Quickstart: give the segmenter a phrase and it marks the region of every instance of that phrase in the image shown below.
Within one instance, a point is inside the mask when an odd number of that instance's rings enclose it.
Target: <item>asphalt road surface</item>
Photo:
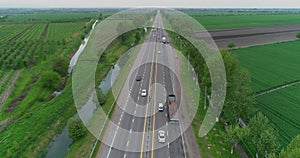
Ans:
[[[102,143],[98,152],[97,157],[106,158],[169,158],[184,158],[185,156],[184,141],[181,135],[182,131],[179,123],[170,123],[168,117],[166,107],[162,113],[158,111],[158,104],[162,103],[166,106],[167,104],[166,100],[168,95],[171,94],[179,95],[176,85],[177,80],[174,79],[174,75],[168,66],[175,66],[171,59],[173,54],[171,49],[161,42],[161,37],[167,35],[163,30],[162,20],[159,11],[154,21],[155,28],[161,28],[159,29],[152,29],[149,35],[146,39],[138,54],[131,71],[133,72],[134,76],[130,76],[126,79],[129,84],[125,84],[118,99],[117,105],[113,114],[112,119],[113,124],[108,125],[103,138],[105,143]],[[159,130],[164,130],[166,133],[166,143],[159,143],[157,132]],[[147,97],[142,97],[141,94],[142,89],[147,89]],[[134,80],[136,76],[141,76],[143,80],[139,81]]]
[[[233,42],[235,43],[237,47],[245,47],[249,46],[266,44],[271,43],[286,41],[294,40],[296,39],[296,35],[300,30],[300,24],[295,24],[291,25],[287,25],[267,26],[254,27],[242,28],[225,29],[213,30],[208,30],[215,42],[219,48],[226,48],[228,44],[228,43]],[[204,35],[202,31],[198,31],[197,33],[196,31],[196,37],[200,38]]]

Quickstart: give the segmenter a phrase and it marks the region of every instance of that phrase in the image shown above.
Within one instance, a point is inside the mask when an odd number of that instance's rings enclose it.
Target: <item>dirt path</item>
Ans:
[[[256,97],[261,96],[265,94],[266,94],[276,91],[280,90],[284,88],[286,88],[292,86],[293,86],[300,83],[300,80],[299,80],[286,84],[275,87],[274,88],[259,92],[255,95]]]
[[[40,42],[44,42],[43,41],[47,34],[49,26],[49,23],[47,23],[47,25],[45,27],[43,32],[40,37]]]
[[[0,98],[0,111],[1,111],[9,95],[10,94],[14,84],[15,84],[16,81],[21,71],[22,70],[17,70],[10,81],[9,84],[1,95]]]
[[[3,85],[7,78],[9,74],[7,71],[3,76],[0,81],[0,87]]]

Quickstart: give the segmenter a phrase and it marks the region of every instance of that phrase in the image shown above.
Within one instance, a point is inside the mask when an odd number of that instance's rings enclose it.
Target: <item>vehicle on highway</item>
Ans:
[[[158,132],[158,142],[161,143],[165,143],[166,139],[165,132],[166,131],[160,130]]]
[[[142,77],[140,76],[136,76],[136,81],[141,81],[142,79]]]
[[[165,44],[166,44],[166,37],[162,37],[162,43]]]
[[[168,116],[171,123],[173,122],[175,123],[179,121],[179,115],[178,117],[177,107],[178,109],[176,102],[176,96],[173,94],[169,95],[168,96],[168,104],[167,108],[168,112]]]
[[[141,96],[143,97],[147,96],[147,94],[146,89],[142,89]]]
[[[161,113],[164,109],[164,105],[161,103],[159,103],[158,105],[158,109]]]

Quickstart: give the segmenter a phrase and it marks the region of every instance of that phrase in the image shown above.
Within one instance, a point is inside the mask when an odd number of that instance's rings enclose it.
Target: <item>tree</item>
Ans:
[[[299,135],[295,137],[290,143],[287,147],[287,148],[282,150],[280,153],[279,158],[292,158],[299,157],[300,153],[300,135]]]
[[[251,119],[248,126],[249,128],[249,136],[251,139],[252,143],[254,146],[256,150],[256,157],[262,156],[266,156],[270,154],[270,153],[274,153],[277,150],[278,146],[278,134],[276,130],[271,126],[267,117],[265,116],[260,112],[258,114]]]
[[[86,135],[86,129],[83,124],[80,118],[75,119],[71,118],[70,120],[69,118],[68,125],[68,136],[73,139],[73,141],[79,140],[79,139],[85,135]]]
[[[58,56],[52,61],[52,66],[54,71],[58,73],[62,76],[66,76],[67,75],[68,65],[69,67],[69,62],[67,58],[66,57]]]
[[[230,42],[227,46],[228,48],[232,48],[236,47],[235,43],[234,42]]]
[[[233,154],[233,150],[234,146],[236,146],[238,142],[239,141],[243,139],[247,134],[248,136],[248,132],[249,132],[247,127],[241,128],[240,129],[239,125],[231,125],[226,127],[225,126],[226,133],[227,131],[228,138],[232,145],[231,152],[231,154]]]
[[[96,88],[97,97],[100,105],[101,105],[101,106],[105,104],[106,100],[106,97],[101,88]]]
[[[41,81],[44,87],[52,89],[54,89],[58,88],[59,80],[60,82],[60,77],[58,73],[56,72],[51,71],[47,71],[43,73],[42,73],[41,77]]]
[[[296,34],[296,36],[299,40],[300,39],[300,32]]]

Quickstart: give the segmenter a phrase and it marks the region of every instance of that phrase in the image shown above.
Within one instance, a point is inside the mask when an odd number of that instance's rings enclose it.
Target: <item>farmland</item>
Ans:
[[[216,29],[237,28],[263,26],[280,25],[295,24],[299,24],[300,18],[300,14],[243,14],[239,15],[241,14],[217,15],[198,15],[194,13],[189,14],[207,29],[209,30]]]
[[[300,86],[299,84],[294,86],[293,86],[271,93],[267,94],[257,97],[258,106],[262,112],[266,115],[279,131],[279,135],[280,135],[279,139],[282,146],[286,146],[292,139],[293,138],[300,133],[300,120],[299,116],[300,110]]]
[[[278,43],[277,43],[232,50],[238,57],[241,65],[250,71],[252,79],[252,86],[255,92],[258,92],[267,90],[296,81],[300,79],[300,73],[298,69],[300,65],[299,61],[300,55],[299,51],[300,49],[300,40],[295,41]],[[299,117],[300,107],[299,103],[300,101],[300,85],[296,83],[296,85],[285,88],[269,93],[257,97],[257,108],[267,116],[279,133],[279,142],[281,147],[285,147],[300,131]]]
[[[10,14],[8,18],[0,20],[0,91],[1,99],[4,92],[12,82],[15,75],[16,79],[7,98],[4,103],[0,105],[0,139],[1,143],[0,157],[39,157],[45,154],[45,149],[54,136],[65,126],[67,119],[75,113],[75,109],[73,105],[71,80],[66,76],[60,74],[61,80],[59,90],[64,89],[64,93],[54,99],[51,95],[55,89],[44,87],[41,80],[41,74],[45,71],[54,71],[52,67],[54,59],[60,56],[63,56],[68,59],[74,53],[81,43],[83,36],[84,38],[91,28],[91,24],[95,21],[97,13],[93,12],[71,13],[63,13],[25,14]],[[15,74],[21,72],[16,76]]]
[[[253,91],[257,92],[281,85],[286,84],[290,82],[295,81],[300,79],[300,72],[299,70],[300,64],[299,60],[300,56],[299,49],[300,51],[300,41],[294,41],[290,42],[287,42],[271,44],[251,47],[247,48],[232,50],[233,53],[237,54],[241,65],[247,69],[251,72],[252,82]]]

